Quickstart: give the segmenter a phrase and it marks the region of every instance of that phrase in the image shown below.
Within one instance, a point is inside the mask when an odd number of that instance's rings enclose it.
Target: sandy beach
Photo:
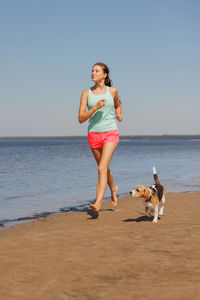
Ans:
[[[43,299],[50,300],[69,299],[92,300],[107,299],[134,300],[139,299],[180,300],[195,300],[200,298],[200,194],[196,193],[172,194],[167,194],[167,201],[165,209],[165,215],[161,217],[157,224],[152,223],[144,214],[144,208],[141,200],[134,199],[128,196],[121,197],[115,210],[112,209],[111,201],[104,203],[99,218],[94,219],[86,212],[65,213],[42,218],[10,228],[6,228],[0,231],[0,300],[36,300]]]

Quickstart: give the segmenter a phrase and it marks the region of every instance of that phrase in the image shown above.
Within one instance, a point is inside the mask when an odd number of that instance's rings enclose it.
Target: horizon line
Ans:
[[[120,135],[121,140],[122,139],[128,138],[126,139],[140,138],[138,139],[147,138],[175,138],[192,139],[197,138],[195,139],[200,139],[200,134],[158,134],[156,135],[150,134],[136,135],[138,134],[132,135],[128,134],[124,134]],[[53,136],[48,135],[46,136],[0,136],[0,141],[4,140],[19,139],[67,139],[74,138],[76,139],[81,138],[86,139],[87,137],[87,135],[66,135],[59,136],[51,135]]]

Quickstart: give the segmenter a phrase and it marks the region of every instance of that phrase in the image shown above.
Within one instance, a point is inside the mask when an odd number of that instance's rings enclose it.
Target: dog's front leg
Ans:
[[[150,217],[151,216],[150,212],[150,208],[146,206],[145,208],[146,216]]]
[[[152,222],[157,223],[158,217],[158,205],[159,204],[155,205],[155,209],[154,218]]]

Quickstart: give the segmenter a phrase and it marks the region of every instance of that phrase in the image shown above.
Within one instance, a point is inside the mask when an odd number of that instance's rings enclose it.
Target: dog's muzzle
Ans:
[[[134,189],[133,191],[128,192],[130,193],[130,196],[134,197],[135,193]]]

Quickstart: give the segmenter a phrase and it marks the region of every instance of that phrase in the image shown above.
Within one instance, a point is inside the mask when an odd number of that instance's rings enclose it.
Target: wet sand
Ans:
[[[150,299],[167,300],[196,300],[200,298],[200,193],[186,193],[184,194],[168,194],[165,210],[165,215],[161,217],[157,224],[152,223],[144,214],[142,200],[137,200],[127,196],[120,198],[118,207],[113,211],[111,201],[105,202],[98,218],[93,220],[87,212],[82,212],[54,215],[10,228],[0,230],[0,300],[34,300],[43,299],[47,300],[72,299],[97,300],[101,299],[108,300],[116,299],[125,300]]]

